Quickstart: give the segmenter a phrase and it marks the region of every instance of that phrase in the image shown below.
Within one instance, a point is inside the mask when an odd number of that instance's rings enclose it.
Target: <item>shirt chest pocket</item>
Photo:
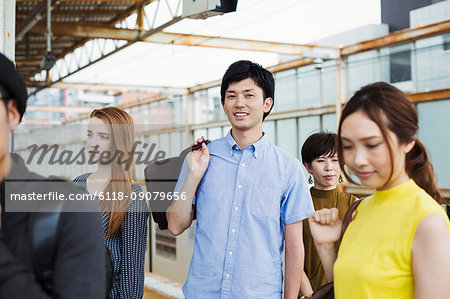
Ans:
[[[280,208],[281,202],[282,192],[281,188],[275,187],[257,185],[254,190],[250,202],[249,209],[249,213],[255,217],[259,219],[277,221],[280,219]]]

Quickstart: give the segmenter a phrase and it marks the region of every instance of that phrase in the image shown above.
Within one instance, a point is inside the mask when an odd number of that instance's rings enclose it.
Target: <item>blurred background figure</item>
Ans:
[[[336,184],[343,182],[336,148],[336,141],[337,135],[333,133],[319,132],[308,137],[304,143],[301,150],[302,162],[309,174],[308,182],[314,186],[310,190],[315,210],[333,207],[339,209],[339,215],[342,219],[350,205],[357,197],[340,191]],[[305,262],[304,267],[307,278],[303,277],[301,295],[308,295],[322,286],[327,283],[326,277],[310,231],[308,221],[304,220],[303,238],[305,246]]]

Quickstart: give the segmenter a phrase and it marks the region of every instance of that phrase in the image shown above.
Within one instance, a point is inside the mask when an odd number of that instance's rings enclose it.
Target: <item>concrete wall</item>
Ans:
[[[409,13],[411,10],[426,6],[432,4],[432,0],[381,0],[381,17],[382,23],[389,24],[389,31],[391,32],[401,30],[410,27],[409,18]]]
[[[409,12],[410,22],[410,27],[415,28],[419,26],[423,26],[443,21],[450,19],[450,0],[445,0],[447,1],[442,1],[428,6],[416,9]]]

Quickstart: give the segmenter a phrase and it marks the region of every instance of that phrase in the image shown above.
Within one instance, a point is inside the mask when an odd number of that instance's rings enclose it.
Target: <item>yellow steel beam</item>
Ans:
[[[325,58],[337,58],[339,55],[339,49],[337,48],[307,44],[293,44],[261,41],[222,37],[199,35],[193,35],[177,33],[157,32],[147,37],[146,31],[142,31],[130,29],[115,28],[107,25],[83,24],[64,24],[64,26],[59,26],[55,25],[52,29],[53,35],[68,36],[72,36],[86,38],[97,38],[112,39],[132,41],[140,41],[156,43],[219,48],[243,50],[270,52],[283,54],[311,56],[321,56]],[[36,25],[34,30],[43,30],[44,23]]]
[[[353,54],[364,51],[380,48],[380,47],[392,45],[410,41],[448,32],[450,32],[450,19],[445,21],[417,28],[400,30],[378,38],[370,40],[360,42],[353,45],[343,47],[341,50],[341,55],[348,55]]]

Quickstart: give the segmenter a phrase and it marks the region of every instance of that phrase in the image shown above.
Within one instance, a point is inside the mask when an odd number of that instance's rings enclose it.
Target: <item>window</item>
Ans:
[[[172,235],[166,230],[160,230],[157,226],[156,228],[155,240],[156,250],[156,254],[163,257],[175,260],[176,258],[176,238]]]
[[[447,34],[443,35],[443,46],[444,50],[450,50],[450,34]]]
[[[394,83],[406,81],[411,81],[411,47],[408,43],[408,45],[403,45],[392,47],[390,47],[390,82]]]

